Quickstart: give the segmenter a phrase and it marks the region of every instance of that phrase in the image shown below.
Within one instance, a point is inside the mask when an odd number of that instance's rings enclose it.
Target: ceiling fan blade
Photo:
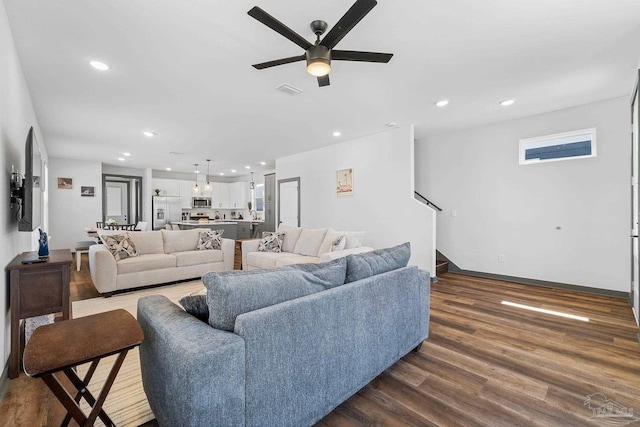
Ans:
[[[275,31],[287,38],[305,50],[310,49],[313,45],[301,36],[269,14],[260,8],[256,6],[247,12],[249,15]]]
[[[255,68],[259,70],[276,66],[304,60],[307,58],[304,54],[297,56],[279,59],[262,63],[251,65]]]
[[[352,51],[340,50],[332,50],[331,54],[332,60],[355,61],[371,62],[384,63],[388,63],[394,54],[371,52]]]
[[[355,25],[369,13],[372,8],[376,6],[377,2],[376,0],[357,0],[353,5],[333,27],[320,43],[330,49],[332,49],[347,33],[352,30]]]
[[[323,76],[317,77],[319,87],[328,86],[330,85],[329,75],[327,75]]]

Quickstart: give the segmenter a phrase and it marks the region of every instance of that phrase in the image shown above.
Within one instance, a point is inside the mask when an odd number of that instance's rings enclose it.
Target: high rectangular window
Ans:
[[[596,128],[586,129],[520,140],[519,153],[519,165],[535,163],[596,157]]]

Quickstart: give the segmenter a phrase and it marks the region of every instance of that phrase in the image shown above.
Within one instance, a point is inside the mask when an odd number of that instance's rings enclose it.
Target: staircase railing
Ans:
[[[442,211],[442,209],[433,203],[428,199],[416,191],[414,191],[415,195],[419,197],[423,202],[429,206],[431,206],[437,210],[438,211]]]

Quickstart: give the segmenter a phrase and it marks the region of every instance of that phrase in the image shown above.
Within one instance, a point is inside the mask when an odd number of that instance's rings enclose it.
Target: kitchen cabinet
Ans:
[[[159,195],[164,196],[180,196],[180,182],[179,180],[160,178],[152,178],[152,190],[159,189],[161,190]]]
[[[247,209],[247,204],[249,200],[250,196],[249,182],[234,182],[229,185],[229,207],[237,209]]]
[[[216,182],[211,182],[212,188],[212,206],[211,204],[212,209],[219,208],[229,208],[229,201],[230,189],[228,183]]]
[[[196,195],[193,189],[194,185],[195,185],[195,181],[185,180],[179,180],[180,189],[181,205],[181,209],[192,209],[192,198]]]
[[[236,239],[250,239],[251,237],[251,222],[249,221],[238,221],[237,224],[236,235]]]

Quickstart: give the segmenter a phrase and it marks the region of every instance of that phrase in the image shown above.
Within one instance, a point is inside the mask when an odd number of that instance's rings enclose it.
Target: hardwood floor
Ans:
[[[585,402],[591,395],[591,408],[601,406],[605,395],[611,405],[633,409],[634,414],[640,412],[640,348],[631,309],[624,300],[562,290],[556,290],[446,273],[432,286],[430,336],[418,353],[410,353],[319,422],[317,426],[511,426],[520,425],[543,426],[568,426],[607,425],[606,419],[589,420],[595,413]],[[41,382],[22,376],[10,383],[9,392],[0,406],[0,426],[51,426],[60,424],[64,411]],[[96,295],[88,275],[87,263],[83,261],[83,271],[73,273],[74,299]],[[503,305],[502,300],[588,317],[589,323]],[[156,426],[152,421],[144,427]]]

